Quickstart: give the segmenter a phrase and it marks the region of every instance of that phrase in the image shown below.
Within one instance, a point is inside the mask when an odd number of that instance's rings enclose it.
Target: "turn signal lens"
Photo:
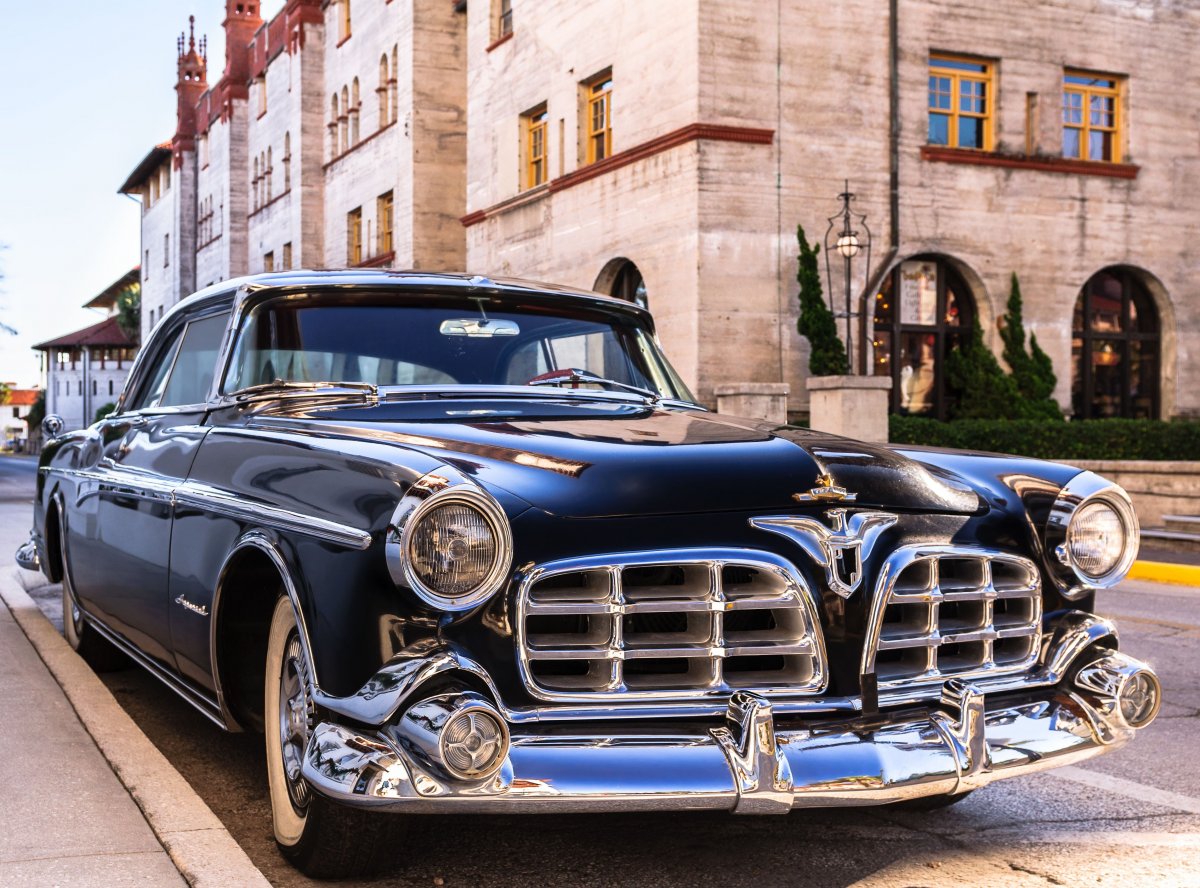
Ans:
[[[467,779],[478,779],[492,774],[500,767],[507,752],[508,736],[504,726],[496,716],[489,712],[477,708],[457,713],[451,718],[441,733],[441,751],[444,764],[456,776]]]
[[[409,536],[408,557],[413,570],[420,581],[437,594],[452,597],[465,596],[477,590],[488,578],[496,563],[499,553],[496,537],[486,516],[479,510],[468,504],[453,502],[432,509],[421,517]]]
[[[1089,578],[1101,579],[1114,570],[1121,562],[1129,541],[1124,521],[1119,513],[1105,501],[1094,501],[1083,505],[1071,519],[1067,532],[1067,545],[1072,563],[1078,572]]]

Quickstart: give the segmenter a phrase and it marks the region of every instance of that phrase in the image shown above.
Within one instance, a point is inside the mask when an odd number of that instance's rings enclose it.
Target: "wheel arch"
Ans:
[[[210,658],[214,686],[223,718],[231,731],[260,728],[266,647],[271,617],[278,599],[284,595],[291,601],[303,647],[311,665],[313,658],[304,612],[300,604],[293,568],[273,533],[257,529],[242,534],[222,563],[213,597],[210,636]],[[319,686],[314,672],[313,679],[314,689]]]

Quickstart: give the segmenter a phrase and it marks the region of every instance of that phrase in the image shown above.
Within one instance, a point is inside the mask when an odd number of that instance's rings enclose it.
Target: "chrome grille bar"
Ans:
[[[880,691],[940,685],[948,678],[978,679],[1022,673],[1035,666],[1040,648],[1042,605],[1040,576],[1035,565],[1026,558],[998,551],[948,545],[919,545],[900,548],[889,557],[880,573],[872,605],[862,663],[862,674],[876,674]]]
[[[727,695],[742,688],[770,695],[819,694],[828,682],[825,653],[813,598],[802,577],[788,561],[766,552],[706,549],[657,551],[572,559],[541,565],[522,579],[517,596],[517,646],[522,677],[531,694],[540,699],[556,701],[653,700],[688,700]]]

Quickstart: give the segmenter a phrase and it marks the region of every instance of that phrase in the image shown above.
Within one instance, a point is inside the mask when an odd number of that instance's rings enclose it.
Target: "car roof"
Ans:
[[[379,269],[345,269],[341,270],[296,270],[265,273],[232,279],[209,286],[184,299],[168,311],[167,317],[199,308],[210,302],[218,302],[236,292],[239,300],[277,290],[283,293],[319,288],[355,287],[388,290],[484,292],[491,298],[521,302],[531,297],[547,296],[577,304],[617,310],[637,315],[652,327],[651,317],[645,309],[629,301],[582,289],[512,278],[497,278],[471,274]]]

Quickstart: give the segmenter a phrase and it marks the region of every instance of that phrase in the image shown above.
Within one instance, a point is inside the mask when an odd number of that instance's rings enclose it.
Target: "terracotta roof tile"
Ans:
[[[124,332],[120,327],[116,317],[112,317],[93,325],[39,344],[34,346],[34,350],[48,350],[54,348],[75,346],[120,347],[136,347],[138,343]]]

